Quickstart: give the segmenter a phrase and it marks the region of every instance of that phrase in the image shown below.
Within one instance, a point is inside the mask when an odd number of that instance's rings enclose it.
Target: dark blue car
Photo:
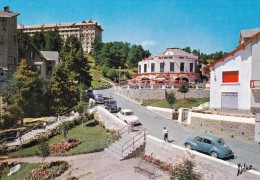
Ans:
[[[233,153],[231,149],[227,146],[222,138],[219,138],[215,136],[207,134],[204,134],[197,136],[194,138],[190,138],[190,137],[186,140],[184,144],[187,149],[195,150],[209,154],[213,157],[222,159],[225,158],[232,157],[233,155]]]

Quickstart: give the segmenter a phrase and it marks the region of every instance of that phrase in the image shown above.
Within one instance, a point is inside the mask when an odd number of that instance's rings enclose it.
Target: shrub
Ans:
[[[186,155],[179,157],[179,162],[178,162],[172,167],[171,172],[171,179],[174,180],[188,180],[186,179],[193,180],[202,180],[204,179],[202,175],[198,172],[195,169],[195,163],[189,158],[190,157]]]
[[[69,167],[69,166],[68,162],[64,161],[54,161],[54,162],[43,164],[40,168],[33,170],[32,171],[25,179],[26,180],[43,179],[54,179],[54,178],[59,176],[66,171]]]

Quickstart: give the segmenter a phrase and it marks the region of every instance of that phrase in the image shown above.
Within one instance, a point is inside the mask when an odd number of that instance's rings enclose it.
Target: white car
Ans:
[[[128,124],[139,125],[141,125],[137,116],[135,116],[133,111],[129,109],[124,109],[120,110],[117,114],[117,117],[122,120]]]

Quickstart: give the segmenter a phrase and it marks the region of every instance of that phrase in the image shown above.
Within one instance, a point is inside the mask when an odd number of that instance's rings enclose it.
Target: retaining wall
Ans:
[[[145,154],[150,155],[165,162],[175,164],[180,160],[180,157],[184,155],[192,157],[193,162],[195,162],[197,168],[203,175],[207,179],[215,180],[224,179],[234,180],[251,179],[260,179],[260,173],[252,170],[245,172],[241,175],[237,177],[237,165],[229,162],[214,158],[204,154],[194,151],[188,151],[183,147],[179,146],[169,143],[149,135],[147,135],[146,140]]]
[[[189,112],[188,116],[188,120],[187,122],[191,127],[200,131],[205,132],[216,134],[223,136],[230,137],[246,141],[249,141],[254,142],[255,138],[255,118],[247,118],[241,117],[227,116],[211,114],[207,114],[199,113]]]
[[[121,89],[117,88],[115,92],[120,93],[128,97],[133,99],[146,100],[164,100],[166,97],[166,92],[174,92],[177,99],[182,99],[184,96],[182,93],[178,92],[178,89]],[[194,89],[190,89],[188,93],[184,93],[186,98],[209,98],[209,90]]]

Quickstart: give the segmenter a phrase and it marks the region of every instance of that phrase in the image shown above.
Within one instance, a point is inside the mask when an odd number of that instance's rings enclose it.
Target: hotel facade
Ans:
[[[45,25],[45,24],[42,25],[24,26],[20,24],[18,26],[18,30],[20,30],[31,35],[35,33],[35,32],[46,31],[54,30],[56,27],[58,30],[60,35],[63,39],[65,41],[70,36],[75,36],[81,43],[84,51],[89,53],[93,48],[93,44],[95,40],[102,41],[102,33],[103,29],[101,27],[97,22],[90,20],[86,21],[82,21],[81,23],[62,23]]]
[[[174,83],[178,81],[185,81],[191,83],[199,81],[200,77],[198,65],[198,57],[192,54],[186,52],[178,48],[168,48],[163,52],[155,55],[143,60],[138,63],[138,74],[134,74],[136,79],[142,81],[142,80],[151,83]]]

